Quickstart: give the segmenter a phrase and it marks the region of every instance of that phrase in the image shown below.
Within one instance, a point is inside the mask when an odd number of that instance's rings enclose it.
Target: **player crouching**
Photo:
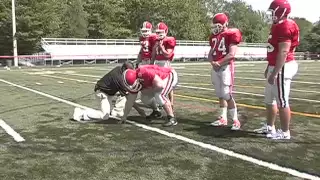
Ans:
[[[208,58],[212,66],[212,70],[211,79],[215,89],[217,97],[219,98],[220,109],[221,113],[217,120],[210,125],[217,126],[223,126],[227,125],[227,112],[228,108],[233,121],[232,130],[239,130],[241,125],[238,119],[236,103],[232,95],[232,91],[234,79],[234,60],[238,45],[241,41],[242,37],[241,33],[238,29],[234,28],[228,28],[228,17],[223,13],[219,13],[213,16],[212,23],[212,34],[210,37],[210,44],[211,48],[209,53]]]
[[[171,90],[176,86],[178,81],[178,77],[176,72],[173,68],[160,67],[156,65],[146,65],[134,70],[130,68],[124,72],[124,83],[131,93],[128,96],[124,111],[124,114],[122,118],[122,122],[125,122],[129,113],[133,106],[138,92],[141,92],[141,100],[144,104],[156,109],[157,104],[163,107],[167,115],[168,122],[162,125],[166,127],[177,125],[177,121],[174,115],[170,100],[168,99],[168,95]]]
[[[128,93],[123,83],[123,72],[128,69],[133,69],[133,64],[129,62],[125,62],[122,66],[118,66],[113,69],[100,79],[96,84],[94,89],[96,96],[100,102],[100,110],[97,110],[89,108],[84,109],[77,107],[74,110],[73,119],[79,122],[95,122],[109,119],[110,115],[112,101],[116,93],[120,92],[120,96],[117,98],[116,102],[115,107],[112,112],[111,115],[115,116],[116,115],[122,116],[124,107],[126,101],[126,97],[125,97]],[[134,108],[138,111],[141,116],[146,116],[143,110],[139,108],[135,103]]]

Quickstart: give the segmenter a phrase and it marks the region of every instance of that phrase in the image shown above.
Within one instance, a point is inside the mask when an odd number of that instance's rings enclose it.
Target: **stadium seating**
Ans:
[[[127,59],[135,59],[140,48],[139,40],[131,39],[84,39],[62,38],[42,38],[41,42],[42,46],[46,53],[51,55],[44,60],[49,61],[57,61],[61,61],[74,64],[80,61],[86,63],[90,62],[97,63],[98,61],[109,62]],[[207,56],[210,48],[207,41],[188,41],[178,40],[175,50],[175,60],[198,60],[205,59]],[[242,43],[238,49],[237,58],[250,59],[262,58],[266,57],[266,44],[260,44]]]

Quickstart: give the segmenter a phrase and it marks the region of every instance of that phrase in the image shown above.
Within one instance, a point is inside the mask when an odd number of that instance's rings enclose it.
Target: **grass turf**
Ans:
[[[72,115],[73,107],[33,93],[0,83],[0,92],[3,96],[0,102],[0,118],[4,120],[25,138],[27,142],[17,143],[0,128],[1,153],[0,158],[0,179],[221,179],[291,179],[290,175],[271,170],[221,154],[207,150],[130,125],[119,125],[113,120],[97,124],[81,124],[68,120]],[[161,128],[160,121],[156,121],[150,125],[203,142],[215,145],[283,166],[318,175],[320,171],[319,136],[320,119],[293,115],[292,131],[293,139],[288,142],[277,142],[268,140],[261,136],[251,133],[252,129],[258,128],[264,119],[264,110],[239,107],[240,117],[243,125],[242,131],[233,132],[226,128],[214,128],[207,125],[216,117],[217,104],[213,102],[184,98],[176,96],[176,113],[179,120],[179,125],[172,128]],[[92,94],[93,83],[79,82],[71,79],[87,80],[94,83],[98,77],[90,77],[61,74],[57,73],[71,71],[80,74],[101,76],[110,68],[106,66],[96,66],[92,68],[71,67],[65,68],[36,69],[41,72],[47,70],[57,72],[51,75],[68,79],[60,79],[27,73],[36,71],[29,69],[6,71],[0,71],[2,79],[28,87],[84,105],[97,108],[98,104]],[[192,96],[215,100],[213,91],[178,88],[176,94]],[[320,103],[310,103],[302,101],[292,101],[294,111],[316,114]],[[178,73],[190,73],[191,70],[198,74],[209,74],[210,67],[206,65],[188,66],[181,65],[185,69],[177,69]],[[235,96],[240,103],[263,106],[262,98],[239,94]],[[180,83],[192,82],[197,83],[210,83],[210,77],[184,76],[180,78]],[[300,63],[300,74],[316,74],[310,69],[320,65],[320,63]],[[236,79],[236,85],[244,85],[263,86],[264,81],[252,81]],[[294,92],[292,97],[320,100],[316,94],[307,95],[302,92]],[[320,85],[301,85],[293,84],[293,88],[308,90],[317,90]],[[254,89],[241,87],[236,91],[250,92],[263,94],[263,89],[259,88]],[[255,64],[249,69],[263,72],[264,64]],[[145,123],[142,119],[133,113],[131,119]],[[245,66],[239,66],[237,70],[242,71],[249,68]],[[239,72],[238,76],[247,77],[248,73]],[[262,78],[258,72],[249,77]],[[299,75],[299,81],[311,81]],[[191,85],[198,87],[209,87],[207,86]]]

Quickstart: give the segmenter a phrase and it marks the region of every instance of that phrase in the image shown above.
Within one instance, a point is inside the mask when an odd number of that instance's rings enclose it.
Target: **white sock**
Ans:
[[[229,109],[229,112],[233,121],[238,121],[238,119],[237,108],[233,108],[235,109]]]
[[[220,107],[220,114],[221,112],[220,116],[225,120],[227,120],[227,107]]]

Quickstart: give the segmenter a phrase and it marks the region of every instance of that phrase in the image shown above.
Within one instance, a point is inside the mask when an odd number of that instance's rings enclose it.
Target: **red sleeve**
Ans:
[[[276,30],[275,32],[276,32],[278,38],[277,38],[279,43],[284,42],[291,42],[292,38],[292,34],[290,29],[291,29],[289,25],[286,23],[282,23],[281,25],[280,23]]]
[[[242,40],[242,34],[239,29],[234,29],[234,31],[233,29],[229,40],[230,42],[230,44],[239,44]]]
[[[173,36],[172,38],[168,39],[167,44],[167,48],[172,49],[176,46],[176,40]]]
[[[157,39],[157,35],[156,34],[152,34],[149,39],[149,43],[152,48],[154,46]]]

